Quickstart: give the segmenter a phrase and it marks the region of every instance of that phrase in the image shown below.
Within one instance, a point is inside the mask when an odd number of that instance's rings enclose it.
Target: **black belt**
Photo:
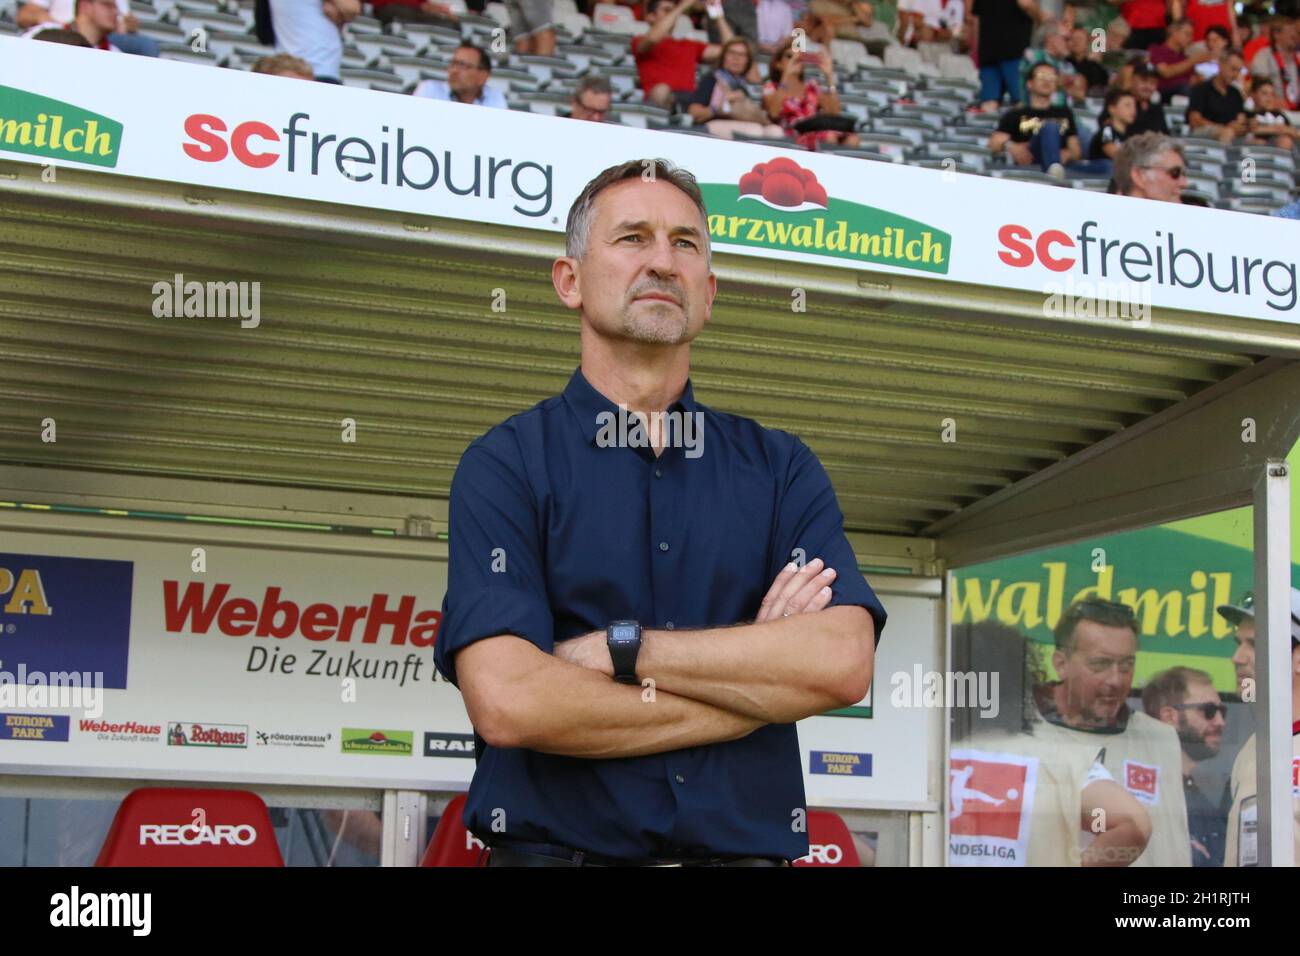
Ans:
[[[624,860],[589,854],[558,845],[520,843],[493,847],[488,850],[488,866],[562,867],[585,866],[646,866],[650,867],[729,866],[762,867],[789,866],[786,860],[754,856],[742,857],[703,857]]]

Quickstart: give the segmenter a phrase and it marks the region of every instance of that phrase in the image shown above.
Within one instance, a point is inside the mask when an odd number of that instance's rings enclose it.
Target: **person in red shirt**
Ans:
[[[673,38],[671,34],[679,17],[699,0],[649,0],[645,19],[651,28],[646,34],[632,37],[631,46],[646,101],[675,112],[685,111],[696,87],[696,67],[700,62],[715,63],[719,58],[722,46],[735,35],[722,14],[721,4],[708,7],[708,16],[716,23],[721,41],[717,44],[708,44],[694,40]]]
[[[1229,37],[1236,36],[1236,18],[1234,4],[1229,0],[1185,0],[1185,6],[1181,16],[1191,22],[1194,29],[1194,41],[1202,41],[1208,29],[1213,26],[1220,26],[1227,30]]]
[[[1167,0],[1126,0],[1120,4],[1120,14],[1133,30],[1126,42],[1126,48],[1144,50],[1164,40],[1167,17]]]
[[[1273,17],[1261,24],[1258,34],[1243,46],[1242,52],[1244,60],[1248,66],[1252,64],[1259,51],[1269,46],[1272,38],[1272,32],[1279,21],[1284,21],[1285,17]]]

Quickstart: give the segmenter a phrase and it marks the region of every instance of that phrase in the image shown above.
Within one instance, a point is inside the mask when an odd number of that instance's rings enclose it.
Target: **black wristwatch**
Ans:
[[[615,673],[615,680],[621,683],[637,684],[636,665],[641,643],[641,625],[636,621],[624,620],[611,622],[607,626],[607,643]]]

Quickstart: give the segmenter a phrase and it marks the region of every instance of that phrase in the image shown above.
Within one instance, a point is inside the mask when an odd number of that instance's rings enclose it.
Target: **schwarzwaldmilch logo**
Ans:
[[[50,98],[7,86],[0,86],[0,150],[74,161],[112,168],[116,166],[122,139],[123,124],[105,116]]]
[[[366,753],[411,756],[414,748],[414,731],[380,730],[368,728],[343,728],[341,736],[341,748],[343,753]]]
[[[708,215],[709,232],[714,241],[738,245],[785,250],[863,262],[871,262],[939,274],[948,274],[952,236],[932,226],[885,210],[830,196],[813,171],[805,169],[787,156],[756,164],[734,184],[700,183]]]

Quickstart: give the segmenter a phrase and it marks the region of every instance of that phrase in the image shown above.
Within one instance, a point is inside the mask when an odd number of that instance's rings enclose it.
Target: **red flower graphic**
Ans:
[[[764,163],[759,163],[739,178],[739,195],[758,195],[769,204],[778,207],[796,209],[806,204],[812,204],[826,208],[828,201],[826,189],[818,182],[814,171],[801,167],[789,157],[779,157]]]

